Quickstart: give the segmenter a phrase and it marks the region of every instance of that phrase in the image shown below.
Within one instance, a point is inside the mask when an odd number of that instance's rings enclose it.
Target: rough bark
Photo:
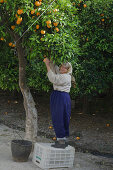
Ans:
[[[26,60],[24,56],[24,49],[22,48],[22,44],[20,40],[18,41],[17,41],[19,37],[17,35],[16,37],[16,42],[17,40],[16,46],[18,55],[19,63],[19,86],[23,96],[24,102],[24,106],[26,113],[26,125],[25,130],[26,134],[25,135],[25,139],[32,141],[35,141],[37,137],[37,110],[35,106],[35,103],[33,99],[32,95],[29,89],[26,84]]]
[[[33,141],[35,141],[37,137],[37,111],[35,105],[35,103],[29,89],[24,89],[22,93],[23,93],[24,101],[24,106],[26,113],[26,132],[25,139]]]

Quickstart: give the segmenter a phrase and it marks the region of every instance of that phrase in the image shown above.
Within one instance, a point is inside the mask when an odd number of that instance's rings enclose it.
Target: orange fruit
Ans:
[[[104,20],[106,19],[101,19],[102,22],[106,21]]]
[[[12,47],[15,47],[17,45],[13,44],[12,43]]]
[[[55,31],[59,32],[59,28],[57,27],[53,30],[57,30]]]
[[[31,11],[32,16],[35,12],[36,10],[36,9],[32,10]]]
[[[101,15],[100,13],[100,16],[104,16],[103,12]]]
[[[39,25],[36,25],[36,29],[39,29]]]
[[[5,39],[2,37],[0,39],[2,41]]]
[[[48,28],[52,28],[51,27],[48,23],[47,26]]]
[[[16,24],[19,25],[20,25],[21,21],[20,23],[17,19]]]
[[[8,100],[8,103],[10,103],[10,100]]]
[[[19,9],[17,12],[19,16],[20,15],[23,13],[23,9]]]
[[[56,140],[56,137],[53,137],[53,140]]]
[[[54,9],[53,12],[58,12],[58,9]]]
[[[4,0],[0,0],[0,3],[4,3]]]
[[[11,28],[12,29],[14,30],[15,29],[15,25],[12,25]]]
[[[46,60],[46,58],[44,58],[43,62],[47,61]]]
[[[85,4],[82,6],[85,8],[88,6]]]
[[[54,22],[53,25],[56,26],[58,25],[58,22]]]
[[[42,0],[39,0],[40,3]]]
[[[52,126],[49,126],[49,129],[52,129]]]
[[[47,21],[46,22],[47,25],[51,24],[51,20],[49,20]]]
[[[38,16],[39,15],[40,17],[40,12],[37,12],[36,15]]]
[[[80,137],[76,137],[77,140],[80,140]]]
[[[41,4],[41,2],[37,1],[35,1],[35,5],[38,6],[42,5]]]
[[[20,18],[18,18],[16,23],[19,25],[22,21],[22,17]]]
[[[7,115],[8,113],[9,112],[5,112],[3,113]]]
[[[88,41],[88,38],[86,38],[86,41]]]
[[[36,29],[33,31],[36,32]]]
[[[13,45],[11,41],[9,44],[9,46],[12,46]]]
[[[45,30],[41,30],[41,34],[45,34]]]
[[[19,17],[16,13],[15,15],[17,19]]]

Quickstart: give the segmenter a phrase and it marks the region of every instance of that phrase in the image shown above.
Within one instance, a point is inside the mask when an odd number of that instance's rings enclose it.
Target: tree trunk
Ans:
[[[26,124],[25,133],[26,131],[25,139],[32,141],[36,141],[37,135],[37,111],[35,106],[35,102],[34,102],[33,98],[29,89],[24,89],[22,93],[23,93],[24,101],[24,106],[26,113]]]
[[[26,84],[26,60],[24,56],[24,50],[22,46],[22,42],[19,40],[18,42],[18,37],[16,37],[16,42],[17,40],[16,46],[18,55],[19,63],[19,86],[23,96],[24,102],[24,106],[26,113],[26,125],[25,130],[26,134],[25,135],[25,139],[32,141],[35,141],[37,137],[37,110],[35,106],[35,103],[32,96],[30,91]]]

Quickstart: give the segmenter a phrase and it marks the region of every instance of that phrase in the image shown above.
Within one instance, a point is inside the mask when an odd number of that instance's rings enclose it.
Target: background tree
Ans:
[[[78,20],[78,26],[75,32],[79,40],[79,54],[77,54],[76,62],[75,75],[77,84],[77,88],[75,90],[76,96],[78,92],[78,95],[83,96],[84,94],[85,100],[87,100],[88,95],[89,96],[95,96],[100,94],[111,95],[113,94],[113,1],[111,0],[105,0],[107,1],[101,0],[85,0],[81,1],[75,0],[76,1],[72,1],[73,5],[77,10]],[[87,102],[85,101],[85,107],[83,108],[87,108],[86,105]]]

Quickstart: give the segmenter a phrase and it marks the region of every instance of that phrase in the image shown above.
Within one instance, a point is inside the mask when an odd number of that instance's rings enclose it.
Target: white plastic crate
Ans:
[[[52,168],[69,167],[73,167],[74,157],[75,153],[75,149],[71,146],[69,145],[64,149],[51,147],[51,144],[53,143],[35,143],[33,155],[33,160],[32,158],[33,163],[34,163],[41,168],[45,170],[48,169]]]

